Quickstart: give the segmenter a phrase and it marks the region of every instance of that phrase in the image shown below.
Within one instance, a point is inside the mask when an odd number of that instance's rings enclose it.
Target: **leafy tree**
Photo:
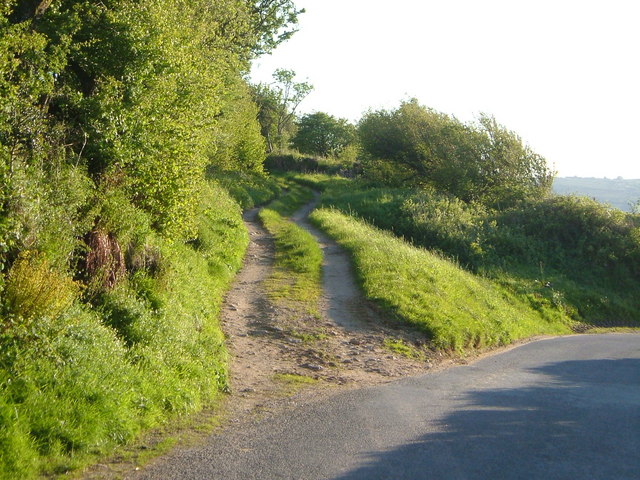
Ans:
[[[261,134],[259,121],[257,121],[258,111],[257,105],[253,101],[249,87],[239,75],[230,81],[229,89],[225,95],[221,116],[218,123],[215,136],[214,147],[210,155],[210,167],[215,171],[240,171],[258,173],[263,172],[263,163],[265,159],[265,139]]]
[[[498,203],[519,198],[530,198],[541,197],[550,192],[555,174],[550,170],[544,157],[536,153],[514,132],[499,124],[494,117],[482,114],[474,126],[480,143],[480,174],[485,188],[483,195]]]
[[[9,228],[11,198],[20,198],[11,183],[16,162],[51,164],[53,157],[87,170],[96,185],[106,184],[126,190],[132,203],[150,213],[155,227],[169,237],[189,238],[195,230],[193,215],[206,164],[218,163],[226,168],[257,170],[265,154],[257,132],[256,113],[241,75],[248,70],[250,58],[275,47],[293,33],[298,13],[291,1],[203,0],[188,1],[156,0],[145,2],[110,0],[95,3],[87,0],[8,0],[2,3],[0,26],[0,106],[5,114],[0,120],[0,175],[3,181],[0,196],[0,209],[5,209],[1,228]]]
[[[294,82],[295,72],[291,70],[279,69],[273,73],[274,82],[270,84],[259,84],[254,86],[254,97],[259,109],[258,118],[260,122],[262,133],[266,140],[268,152],[285,149],[294,132],[295,124],[295,113],[299,105],[314,88],[308,82]]]
[[[415,99],[404,103],[395,111],[382,110],[367,113],[359,123],[358,132],[361,145],[368,158],[369,171],[382,169],[387,182],[430,185],[438,189],[452,194],[466,201],[481,201],[497,204],[514,201],[531,196],[544,195],[550,190],[553,174],[548,168],[544,159],[522,143],[520,137],[499,124],[491,117],[484,115],[475,123],[465,124],[455,118],[420,105]]]
[[[306,154],[326,156],[336,156],[346,147],[356,141],[356,128],[345,119],[338,119],[324,112],[317,112],[302,116],[297,123],[297,130],[295,135],[292,140],[293,146],[301,152]]]
[[[257,40],[252,48],[254,55],[260,55],[265,53],[269,53],[281,43],[289,39],[297,30],[294,25],[297,25],[299,15],[306,11],[303,9],[297,9],[291,0],[258,0],[260,1],[249,2],[252,16],[252,25],[253,31],[257,33]]]

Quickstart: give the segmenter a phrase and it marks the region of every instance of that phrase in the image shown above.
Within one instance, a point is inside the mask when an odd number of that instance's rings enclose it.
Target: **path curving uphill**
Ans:
[[[383,347],[384,338],[400,338],[415,343],[417,334],[395,329],[360,293],[348,255],[334,242],[307,222],[308,213],[315,207],[311,203],[292,216],[292,220],[315,236],[324,253],[324,287],[320,318],[301,315],[271,301],[264,285],[273,268],[274,247],[272,238],[257,220],[257,210],[246,212],[245,219],[251,240],[245,264],[227,298],[222,320],[230,351],[231,388],[226,425],[198,447],[179,448],[142,470],[123,475],[134,480],[171,479],[393,479],[640,478],[640,462],[635,454],[640,446],[640,334],[565,337],[541,340],[516,347],[466,365],[453,366],[453,362],[435,356],[418,360],[398,356]],[[311,324],[325,333],[321,341],[305,342],[290,333]],[[287,375],[317,380],[312,388],[291,390],[277,379]]]

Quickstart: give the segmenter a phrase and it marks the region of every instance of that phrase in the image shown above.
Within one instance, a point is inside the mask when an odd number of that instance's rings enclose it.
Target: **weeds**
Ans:
[[[383,346],[390,351],[406,357],[421,360],[425,359],[425,355],[416,348],[400,339],[386,338],[383,342]]]
[[[305,375],[286,373],[276,373],[273,377],[274,381],[282,384],[283,388],[281,394],[287,396],[292,395],[304,388],[318,383],[318,380]]]
[[[239,206],[219,187],[213,186],[204,190],[198,215],[198,241],[187,243],[173,242],[149,235],[142,251],[129,259],[130,270],[112,287],[90,296],[91,305],[83,304],[78,284],[50,266],[43,255],[35,253],[22,254],[10,269],[3,294],[5,309],[0,339],[0,478],[32,478],[39,474],[57,475],[78,467],[136,437],[142,430],[195,411],[212,402],[227,388],[226,352],[217,317],[224,292],[241,262],[249,238],[241,220]]]
[[[67,310],[78,296],[80,292],[79,284],[51,268],[50,264],[43,255],[33,251],[26,251],[21,253],[7,275],[4,293],[4,302],[9,316],[21,318],[24,322],[29,323],[39,317],[57,318]]]

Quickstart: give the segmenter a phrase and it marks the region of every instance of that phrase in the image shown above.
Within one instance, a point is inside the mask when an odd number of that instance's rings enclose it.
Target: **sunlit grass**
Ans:
[[[321,280],[322,252],[314,237],[309,233],[286,218],[303,205],[312,199],[312,193],[307,189],[295,186],[285,195],[260,211],[259,217],[266,229],[273,235],[276,249],[274,266],[274,270],[268,281],[268,289],[272,298],[281,302],[298,302],[308,313],[315,314],[318,310],[318,303],[321,293]]]
[[[505,289],[485,279],[467,272],[451,261],[423,249],[415,247],[396,237],[337,211],[328,209],[320,209],[312,213],[311,220],[351,253],[364,294],[382,306],[399,321],[421,329],[430,336],[437,348],[462,352],[466,350],[507,344],[518,339],[541,334],[555,334],[570,333],[570,328],[566,324],[556,319],[544,318]]]

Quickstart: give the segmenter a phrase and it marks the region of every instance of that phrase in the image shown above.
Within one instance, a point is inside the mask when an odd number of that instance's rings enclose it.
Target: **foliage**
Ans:
[[[172,2],[163,0],[141,3],[119,0],[104,3],[75,0],[59,2],[42,2],[38,16],[28,8],[33,2],[7,1],[0,25],[0,81],[2,116],[0,123],[0,175],[3,179],[0,206],[10,218],[13,202],[20,198],[15,179],[29,166],[31,173],[48,170],[42,166],[52,161],[64,168],[73,165],[89,173],[96,185],[116,179],[134,206],[150,212],[153,226],[169,238],[185,239],[194,234],[196,205],[205,166],[212,163],[222,168],[260,171],[265,149],[259,134],[255,107],[241,74],[247,69],[252,48],[270,49],[288,35],[279,30],[296,21],[298,12],[290,2],[263,1],[251,5],[241,0],[217,2]],[[3,221],[4,229],[10,228],[18,222]],[[8,231],[2,238],[16,235]]]
[[[40,256],[21,256],[11,269],[8,290],[27,297],[31,303],[12,302],[15,312],[29,315],[33,320],[28,327],[14,323],[0,331],[0,416],[11,421],[0,428],[0,445],[4,446],[0,460],[0,476],[30,478],[39,472],[60,473],[85,461],[88,454],[103,453],[111,447],[133,437],[143,428],[154,425],[172,416],[192,412],[227,388],[226,354],[217,318],[223,295],[240,264],[249,238],[240,218],[240,208],[222,188],[208,185],[204,190],[199,204],[197,240],[189,244],[169,242],[161,237],[148,236],[146,249],[159,251],[154,263],[139,262],[126,279],[92,299],[92,308],[77,301],[77,288],[72,281],[49,269]],[[32,309],[33,299],[39,299],[38,308]],[[41,293],[33,295],[28,292],[37,287]],[[57,295],[49,295],[55,285]]]
[[[337,119],[330,115],[323,112],[318,112],[304,115],[297,121],[297,131],[295,135],[292,139],[292,145],[299,151],[304,154],[317,155],[325,157],[330,156],[337,156],[347,147],[355,142],[356,138],[356,132],[355,127],[343,119]]]
[[[358,129],[361,146],[369,159],[364,172],[385,183],[395,185],[428,185],[453,195],[464,201],[482,201],[493,205],[510,204],[517,200],[545,195],[549,191],[553,175],[547,167],[544,159],[530,150],[516,134],[501,126],[491,117],[483,116],[474,124],[464,124],[455,118],[421,106],[414,100],[402,103],[398,110],[369,112],[361,119]],[[378,173],[383,168],[383,174]]]
[[[273,73],[274,81],[270,84],[258,84],[253,87],[254,99],[259,108],[258,120],[261,126],[261,131],[266,140],[268,152],[281,151],[286,149],[295,129],[295,112],[301,102],[314,89],[308,82],[294,82],[295,72],[291,70],[279,69]]]
[[[29,478],[39,473],[62,473],[90,453],[99,453],[136,435],[140,429],[194,410],[226,389],[226,358],[217,318],[221,298],[240,262],[248,240],[239,207],[221,187],[205,181],[205,169],[261,179],[265,148],[256,116],[258,111],[244,77],[255,54],[269,51],[292,34],[300,11],[289,0],[239,0],[201,1],[62,0],[56,1],[7,0],[0,3],[0,316],[0,478]],[[251,180],[257,186],[246,189],[264,202],[279,190],[273,183]]]
[[[306,11],[303,9],[297,9],[291,0],[259,0],[251,4],[250,9],[253,21],[253,30],[258,33],[258,39],[252,51],[257,54],[269,53],[281,43],[287,40],[297,31],[294,27],[297,23],[299,15]]]
[[[265,159],[265,141],[260,131],[260,126],[257,120],[258,108],[252,100],[249,88],[240,77],[236,77],[232,86],[224,98],[224,106],[215,138],[214,149],[210,155],[210,162],[216,169],[220,170],[250,172],[258,174],[262,172],[262,166]]]
[[[429,335],[437,347],[459,352],[509,343],[519,338],[545,333],[563,333],[569,331],[565,317],[549,312],[537,312],[503,288],[485,279],[470,274],[451,262],[425,250],[411,246],[402,240],[334,210],[321,209],[312,212],[311,219],[351,253],[365,295],[386,309],[401,322],[409,324],[422,330]]]
[[[289,153],[273,153],[268,156],[264,164],[266,169],[272,172],[311,172],[320,170],[322,168],[318,159],[300,154],[296,152]]]
[[[264,204],[272,200],[281,193],[282,187],[278,179],[274,177],[263,174],[259,174],[248,172],[222,172],[211,170],[209,176],[225,188],[238,204],[245,210],[255,206]]]
[[[27,324],[41,317],[57,318],[69,309],[80,293],[79,284],[53,270],[44,256],[33,251],[24,251],[20,255],[7,274],[4,292],[5,315],[7,319],[16,319]],[[4,324],[3,329],[11,328],[11,325]]]

